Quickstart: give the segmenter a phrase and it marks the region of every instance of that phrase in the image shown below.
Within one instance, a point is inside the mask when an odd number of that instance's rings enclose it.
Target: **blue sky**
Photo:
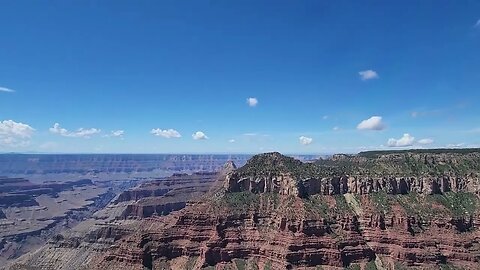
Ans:
[[[0,26],[0,151],[143,153],[252,153],[275,150],[287,153],[312,153],[355,152],[372,149],[459,147],[480,147],[480,2],[475,1],[134,1],[1,1],[2,19]]]

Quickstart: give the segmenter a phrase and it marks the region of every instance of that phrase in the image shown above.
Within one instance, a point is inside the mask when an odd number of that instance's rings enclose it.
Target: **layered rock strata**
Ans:
[[[223,184],[215,186],[200,200],[188,203],[186,207],[166,215],[145,215],[139,219],[122,221],[118,224],[103,224],[97,233],[85,234],[73,242],[67,237],[52,242],[50,246],[14,265],[11,269],[24,269],[42,259],[39,269],[65,269],[65,259],[60,260],[49,257],[51,253],[66,254],[61,258],[88,257],[88,261],[73,265],[89,269],[247,269],[335,269],[348,267],[364,269],[434,269],[445,268],[480,269],[480,200],[476,192],[479,158],[476,152],[460,153],[403,153],[365,153],[360,156],[336,156],[330,160],[307,164],[299,162],[276,153],[269,153],[253,157],[245,166],[226,173]],[[404,167],[405,154],[412,160],[423,160],[415,155],[424,156],[422,168],[416,161]],[[381,167],[386,175],[364,174],[374,168]]]

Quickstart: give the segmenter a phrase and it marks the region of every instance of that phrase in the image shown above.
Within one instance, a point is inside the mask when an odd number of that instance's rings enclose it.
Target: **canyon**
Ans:
[[[443,149],[382,152],[366,152],[355,155],[336,155],[328,159],[304,162],[276,153],[267,153],[254,156],[243,166],[236,168],[234,162],[227,162],[221,172],[185,175],[174,175],[164,181],[144,183],[121,194],[104,209],[97,212],[92,219],[54,237],[43,247],[16,260],[6,269],[476,269],[480,268],[480,225],[478,183],[480,168],[480,153],[478,149],[460,150]],[[176,185],[183,176],[189,184]]]
[[[186,154],[182,155],[176,154],[18,154],[12,153],[10,154],[0,154],[0,172],[4,175],[20,175],[71,174],[75,173],[80,174],[101,175],[102,173],[109,174],[130,174],[135,173],[139,174],[151,172],[156,173],[156,176],[163,171],[175,173],[176,172],[215,171],[223,165],[227,160],[233,160],[238,164],[242,164],[251,156],[247,155],[196,155]]]

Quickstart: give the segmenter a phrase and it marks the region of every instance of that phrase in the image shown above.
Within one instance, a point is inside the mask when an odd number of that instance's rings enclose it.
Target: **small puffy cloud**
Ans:
[[[375,79],[379,78],[379,76],[376,71],[370,70],[364,70],[357,73],[360,75],[360,79],[364,81],[368,80]]]
[[[29,125],[11,120],[5,120],[0,122],[0,136],[12,137],[29,138],[32,136],[35,130],[30,126]]]
[[[304,136],[300,136],[299,139],[300,143],[303,145],[308,145],[312,143],[313,141],[313,139],[309,137]]]
[[[251,107],[255,107],[258,103],[258,102],[257,98],[253,97],[248,97],[246,101],[249,106]]]
[[[327,115],[326,115],[322,116],[323,121],[324,120],[326,120],[330,117]]]
[[[425,139],[420,139],[418,142],[418,144],[424,145],[431,144],[435,141],[434,140],[430,138],[423,138]]]
[[[181,135],[177,130],[171,129],[167,129],[163,130],[159,128],[155,129],[152,129],[150,133],[156,136],[158,136],[170,139],[171,138],[180,138],[181,136]]]
[[[479,28],[480,28],[480,19],[479,19],[474,26],[474,27]]]
[[[22,123],[11,120],[0,121],[0,145],[12,147],[21,147],[29,145],[29,140],[35,131],[36,130],[27,124]]]
[[[115,130],[117,131],[112,131],[111,134],[112,137],[119,137],[123,136],[125,132],[123,131],[125,130]]]
[[[60,135],[65,137],[84,138],[89,138],[94,135],[100,133],[101,131],[100,129],[92,128],[84,129],[86,128],[79,128],[78,130],[74,131],[69,131],[66,129],[61,127],[59,123],[55,123],[54,126],[49,129],[51,133]]]
[[[335,126],[334,128],[333,126],[333,131],[337,131],[341,129],[337,126]]]
[[[411,146],[414,144],[415,140],[415,138],[409,134],[407,133],[406,133],[399,139],[390,138],[387,143],[388,146],[391,147],[404,147]]]
[[[362,121],[357,125],[357,129],[362,130],[375,130],[377,131],[385,129],[385,125],[382,121],[382,117],[380,116],[373,116],[368,119]]]
[[[202,132],[202,131],[199,131],[195,132],[193,135],[192,133],[192,138],[195,140],[204,140],[208,139],[208,138],[205,133]]]
[[[235,139],[231,139],[227,142],[231,143],[235,143]]]
[[[0,92],[7,92],[9,93],[16,92],[12,89],[11,89],[4,87],[0,87]]]
[[[111,131],[110,134],[107,134],[102,137],[112,137],[123,138],[124,133],[125,134],[124,130],[113,130],[115,131]]]

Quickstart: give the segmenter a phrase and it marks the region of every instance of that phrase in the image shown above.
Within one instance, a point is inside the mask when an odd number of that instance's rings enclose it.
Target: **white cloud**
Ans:
[[[208,139],[208,138],[205,133],[202,132],[202,131],[199,131],[195,132],[193,135],[192,133],[192,138],[195,140],[204,140]]]
[[[119,137],[123,136],[125,132],[123,131],[125,130],[115,130],[117,131],[112,131],[111,134],[113,137]]]
[[[382,121],[382,117],[380,116],[373,116],[368,119],[362,121],[357,125],[357,129],[362,130],[377,130],[377,131],[385,129],[385,125]]]
[[[50,132],[54,134],[58,134],[65,137],[84,138],[89,138],[93,135],[98,134],[102,131],[100,129],[92,128],[87,129],[83,128],[80,128],[76,131],[69,131],[65,128],[61,128],[59,123],[55,123],[53,127],[49,129]]]
[[[35,131],[32,127],[26,124],[18,122],[11,120],[0,121],[0,145],[3,145],[11,147],[21,147],[29,145],[29,140]]]
[[[379,77],[376,71],[370,70],[364,70],[357,73],[360,75],[360,79],[364,81],[374,79],[380,78]]]
[[[452,148],[459,148],[465,146],[465,143],[459,143],[455,144],[447,144],[447,146],[445,147]]]
[[[5,120],[1,122],[0,123],[0,136],[12,137],[29,138],[32,136],[35,130],[31,127],[29,125],[13,121],[14,120]]]
[[[0,92],[7,92],[12,93],[10,92],[15,92],[15,90],[4,87],[0,87]]]
[[[173,129],[169,129],[163,130],[159,128],[155,129],[152,129],[150,133],[156,136],[160,136],[166,138],[180,138],[181,136],[181,135],[178,131]]]
[[[480,19],[479,19],[474,26],[474,27],[479,28],[480,28]]]
[[[390,138],[387,143],[388,146],[391,147],[404,147],[411,146],[414,144],[415,140],[415,138],[409,134],[407,133],[406,133],[399,139]]]
[[[4,146],[14,148],[21,147],[25,147],[29,145],[30,143],[30,141],[28,140],[24,140],[12,137],[0,137],[0,146]]]
[[[123,138],[124,133],[125,134],[124,130],[113,130],[115,131],[111,131],[110,134],[103,135],[103,137],[114,137]]]
[[[418,144],[426,145],[427,144],[431,144],[435,141],[433,139],[429,138],[423,138],[425,139],[420,139],[418,142]]]
[[[322,118],[324,120],[326,120],[330,117],[328,115],[324,115]]]
[[[300,136],[299,139],[300,143],[303,145],[308,145],[312,143],[313,141],[313,139],[309,137],[304,136]]]
[[[253,97],[248,97],[246,101],[249,106],[251,107],[255,107],[258,103],[258,102],[257,98]]]
[[[231,139],[227,142],[231,143],[235,143],[235,139]]]
[[[337,131],[341,129],[337,126],[335,126],[334,128],[333,126],[333,131]]]

